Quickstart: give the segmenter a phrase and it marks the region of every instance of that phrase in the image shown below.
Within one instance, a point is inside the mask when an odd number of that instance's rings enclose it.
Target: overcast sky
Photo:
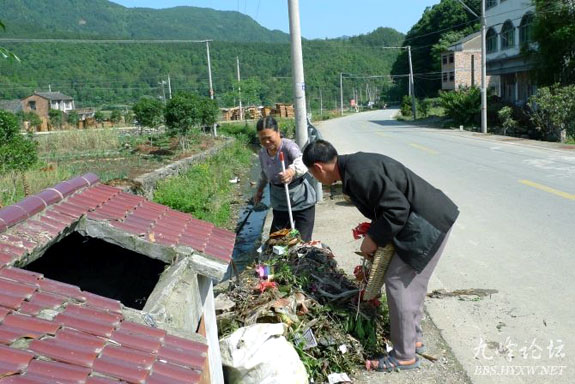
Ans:
[[[390,27],[405,33],[418,21],[426,7],[439,3],[439,0],[299,0],[302,33],[303,37],[310,39],[319,38],[332,38],[346,35],[349,36],[368,33],[379,27]],[[249,16],[268,29],[278,29],[285,32],[289,32],[287,0],[136,0],[112,0],[116,3],[128,7],[168,8],[176,6],[189,6],[238,11]]]

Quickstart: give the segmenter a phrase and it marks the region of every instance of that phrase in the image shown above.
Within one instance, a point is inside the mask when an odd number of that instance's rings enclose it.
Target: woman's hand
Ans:
[[[377,250],[378,246],[369,235],[366,234],[362,242],[360,249],[362,253],[369,255],[373,255]]]
[[[253,205],[256,206],[262,199],[263,194],[263,190],[262,189],[258,189],[255,193],[252,199],[253,201]]]
[[[293,179],[295,175],[295,170],[291,169],[293,168],[289,168],[284,171],[286,172],[280,172],[279,175],[280,179],[282,183],[289,184]]]

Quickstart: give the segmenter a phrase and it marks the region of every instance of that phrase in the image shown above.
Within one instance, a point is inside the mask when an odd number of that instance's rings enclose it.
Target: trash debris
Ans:
[[[293,346],[284,336],[285,324],[257,324],[241,328],[219,342],[222,356],[222,360],[228,384],[308,384],[308,377],[306,370]]]
[[[229,180],[229,183],[235,184],[239,183],[240,179],[240,178],[236,176],[237,177],[233,177],[235,178]]]
[[[217,314],[218,330],[222,339],[240,329],[256,324],[271,323],[283,323],[287,328],[286,339],[292,343],[308,373],[311,381],[318,383],[328,382],[328,376],[334,372],[346,372],[350,375],[363,368],[365,359],[385,352],[387,348],[388,322],[387,305],[375,305],[380,302],[366,302],[361,300],[361,285],[338,268],[331,249],[318,241],[302,243],[298,232],[287,229],[273,233],[262,247],[253,264],[240,273],[239,282],[230,281],[225,292],[228,298],[236,304],[231,310]],[[278,254],[273,250],[283,246],[284,252]]]
[[[329,384],[348,383],[352,383],[351,379],[349,377],[346,373],[333,373],[329,375],[328,376],[328,380]]]

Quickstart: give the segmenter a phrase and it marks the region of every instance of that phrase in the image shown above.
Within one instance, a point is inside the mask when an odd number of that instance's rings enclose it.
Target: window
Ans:
[[[509,20],[505,22],[501,31],[501,49],[507,49],[511,48],[515,46],[515,28],[510,20]]]
[[[442,77],[443,82],[447,82],[448,78],[448,74],[447,72],[443,72],[442,76],[443,78]]]
[[[493,7],[497,5],[497,0],[486,0],[486,9],[492,8]]]
[[[454,54],[450,54],[449,57],[449,63],[454,63]]]
[[[532,40],[533,29],[532,25],[533,19],[533,13],[526,13],[521,20],[519,28],[519,42],[521,46],[528,45]]]
[[[449,81],[454,81],[455,79],[455,72],[450,72],[449,75]]]
[[[36,110],[36,101],[29,101],[28,104],[30,109],[32,110]]]
[[[447,55],[443,55],[442,57],[442,61],[445,66],[447,63]]]
[[[493,28],[491,28],[487,31],[486,36],[486,45],[487,53],[492,53],[497,51],[497,34]]]

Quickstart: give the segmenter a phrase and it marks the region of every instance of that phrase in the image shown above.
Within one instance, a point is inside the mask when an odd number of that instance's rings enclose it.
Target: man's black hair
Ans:
[[[322,140],[318,140],[308,144],[305,148],[303,154],[303,161],[305,165],[309,168],[315,163],[330,163],[335,160],[338,154],[335,148],[328,141]]]
[[[256,126],[258,132],[263,130],[266,129],[271,129],[277,132],[279,131],[278,124],[276,120],[271,116],[268,116],[264,118],[260,118],[257,123]]]

